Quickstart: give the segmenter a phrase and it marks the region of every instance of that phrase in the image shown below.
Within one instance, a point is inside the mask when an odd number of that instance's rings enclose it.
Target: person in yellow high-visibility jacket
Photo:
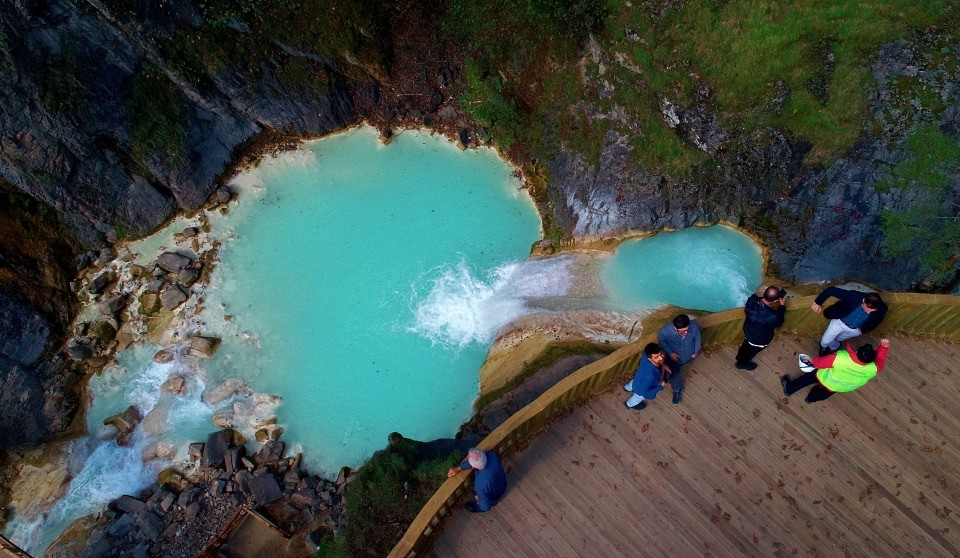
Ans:
[[[787,397],[807,386],[814,385],[805,399],[805,403],[813,403],[824,400],[838,392],[848,392],[860,388],[873,378],[884,367],[890,344],[889,339],[882,339],[877,350],[870,344],[861,345],[855,352],[849,343],[842,351],[812,359],[815,370],[792,380],[787,375],[781,376],[781,384],[784,393]]]

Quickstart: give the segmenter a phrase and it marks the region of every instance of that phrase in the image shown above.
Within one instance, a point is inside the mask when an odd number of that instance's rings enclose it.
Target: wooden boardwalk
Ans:
[[[781,334],[757,359],[759,369],[749,373],[732,368],[735,347],[717,348],[688,365],[683,403],[671,405],[669,387],[643,411],[633,412],[621,406],[627,395],[618,387],[586,402],[505,460],[511,486],[503,501],[488,514],[471,514],[459,508],[447,518],[429,553],[436,557],[558,556],[563,557],[665,556],[676,558],[696,556],[960,556],[960,346],[936,341],[894,337],[886,369],[865,388],[812,405],[804,404],[805,389],[788,400],[782,393],[778,378],[781,373],[799,374],[796,354],[813,352],[816,340]]]

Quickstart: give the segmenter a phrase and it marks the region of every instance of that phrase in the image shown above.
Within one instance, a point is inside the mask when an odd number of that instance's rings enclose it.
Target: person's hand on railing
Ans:
[[[881,346],[888,347],[890,346],[890,340],[886,338],[882,338],[884,339],[881,339],[880,344]]]
[[[811,310],[816,313],[819,313],[821,310],[821,305],[820,305],[815,302],[811,305]]]
[[[456,466],[449,469],[447,474],[448,478],[455,476],[457,474],[462,471],[461,467],[460,466]]]

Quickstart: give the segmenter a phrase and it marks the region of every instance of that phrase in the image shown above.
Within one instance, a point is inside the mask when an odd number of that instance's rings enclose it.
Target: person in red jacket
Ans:
[[[805,403],[813,403],[824,400],[838,392],[849,392],[863,386],[884,368],[890,344],[889,339],[882,339],[879,348],[875,350],[871,344],[863,344],[855,351],[849,343],[844,350],[812,359],[812,364],[816,369],[791,380],[788,375],[781,376],[781,385],[786,397],[807,386],[815,384],[805,399]]]

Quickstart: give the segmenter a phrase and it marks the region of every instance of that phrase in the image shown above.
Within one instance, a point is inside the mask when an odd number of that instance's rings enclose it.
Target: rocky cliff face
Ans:
[[[943,177],[948,184],[934,191],[893,187],[900,165],[916,157],[917,146],[910,147],[912,134],[925,125],[955,139],[960,128],[960,84],[957,74],[936,66],[915,41],[884,45],[870,69],[876,84],[870,91],[870,114],[876,129],[863,131],[860,138],[844,157],[824,166],[805,166],[801,163],[811,146],[774,129],[744,137],[722,129],[710,111],[708,90],[696,107],[682,108],[667,102],[662,103],[662,120],[693,145],[711,155],[709,163],[698,166],[688,178],[677,179],[663,174],[629,170],[630,138],[608,131],[598,162],[590,166],[580,154],[561,151],[549,167],[555,179],[548,193],[560,227],[576,237],[614,237],[637,231],[686,228],[695,224],[731,222],[757,235],[770,250],[771,273],[795,283],[856,278],[889,290],[926,290],[957,283],[959,265],[954,257],[935,274],[921,264],[924,246],[920,238],[913,247],[894,259],[884,243],[888,232],[882,217],[885,212],[904,214],[917,206],[917,197],[932,197],[921,204],[942,220],[956,219],[960,206],[960,183],[957,165],[948,165]],[[917,81],[944,109],[937,114],[902,85],[909,80]],[[925,167],[922,172],[935,173],[939,170]]]
[[[366,23],[350,26],[351,41],[313,50],[305,46],[344,19],[334,11],[324,15],[301,42],[272,39],[267,45],[242,17],[212,8],[256,3],[167,1],[162,3],[109,0],[0,1],[0,161],[0,193],[8,196],[7,215],[29,215],[3,223],[0,245],[0,408],[3,420],[27,425],[21,433],[5,429],[0,448],[44,440],[64,430],[77,405],[70,374],[63,374],[58,355],[75,309],[69,281],[105,244],[150,233],[175,214],[197,209],[217,187],[217,180],[246,149],[282,135],[316,136],[365,119],[384,129],[393,123],[427,125],[457,136],[465,146],[486,135],[466,120],[455,99],[464,54],[435,38],[431,7],[372,7]],[[771,248],[772,273],[791,281],[859,279],[890,289],[933,288],[957,282],[957,261],[935,278],[921,268],[922,242],[893,261],[881,248],[884,211],[916,206],[917,196],[933,197],[920,206],[950,207],[960,202],[956,167],[947,168],[948,186],[930,194],[897,187],[898,166],[918,152],[909,139],[923,125],[955,139],[960,135],[960,91],[957,74],[930,57],[921,39],[884,46],[874,61],[870,125],[843,158],[822,166],[803,166],[810,145],[775,129],[746,133],[723,129],[714,114],[709,86],[700,90],[692,107],[661,99],[659,120],[710,158],[680,178],[631,166],[629,137],[613,130],[606,134],[599,159],[592,163],[581,153],[559,150],[548,164],[550,179],[539,210],[564,236],[580,239],[621,236],[636,231],[728,221],[754,232]],[[933,111],[902,85],[912,79],[941,109]],[[778,91],[771,103],[776,111],[790,91]]]

